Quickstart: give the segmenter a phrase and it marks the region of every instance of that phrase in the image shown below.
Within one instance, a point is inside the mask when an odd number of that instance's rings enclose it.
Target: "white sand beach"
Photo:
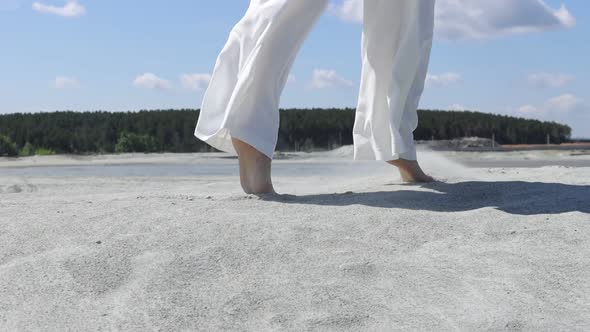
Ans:
[[[588,155],[525,152],[538,160],[560,160],[561,166],[515,168],[495,165],[522,159],[515,153],[446,153],[420,151],[423,167],[443,182],[421,185],[403,185],[394,169],[382,163],[351,161],[349,148],[330,152],[290,155],[275,161],[275,187],[285,195],[258,197],[242,194],[238,181],[236,160],[222,154],[136,155],[74,157],[64,156],[0,159],[0,331],[220,331],[383,331],[406,330],[445,331],[590,331],[590,167],[582,167]],[[448,158],[464,161],[488,159],[494,167],[468,168]],[[565,166],[569,160],[580,167]]]

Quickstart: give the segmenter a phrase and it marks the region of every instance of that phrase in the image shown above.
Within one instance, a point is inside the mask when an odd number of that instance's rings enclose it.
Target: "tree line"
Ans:
[[[0,115],[0,155],[23,155],[61,153],[78,154],[133,152],[207,152],[215,150],[193,136],[199,114],[198,110],[183,109],[179,110],[161,110],[130,112],[81,112],[19,113]],[[415,132],[415,140],[444,140],[465,137],[494,137],[499,144],[546,144],[548,134],[552,143],[561,143],[570,141],[571,128],[563,124],[476,112],[462,111],[419,110],[420,125]],[[280,125],[277,149],[283,151],[308,151],[318,149],[329,149],[353,143],[352,132],[356,110],[349,109],[286,109],[280,111]]]

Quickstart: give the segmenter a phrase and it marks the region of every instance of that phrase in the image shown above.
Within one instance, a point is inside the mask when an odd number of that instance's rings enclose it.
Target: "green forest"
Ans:
[[[193,136],[199,114],[199,110],[161,110],[130,112],[79,112],[21,113],[0,115],[0,156],[59,154],[80,154],[142,152],[208,152],[214,150]],[[569,142],[572,128],[562,124],[475,112],[463,112],[428,110],[419,110],[420,125],[415,132],[415,140],[442,140],[473,136],[491,138],[493,134],[499,144],[544,144],[549,134],[552,143]],[[355,113],[354,109],[286,109],[279,112],[281,119],[277,149],[283,151],[307,151],[319,149],[329,149],[352,144],[352,131]]]

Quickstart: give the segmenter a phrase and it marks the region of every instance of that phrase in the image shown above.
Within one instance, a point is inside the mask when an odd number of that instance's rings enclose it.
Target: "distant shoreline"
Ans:
[[[22,157],[0,157],[0,174],[16,176],[46,172],[48,174],[65,174],[69,172],[84,174],[110,174],[120,169],[123,174],[158,174],[162,171],[170,171],[170,174],[182,174],[194,175],[196,171],[192,170],[196,165],[200,172],[210,174],[235,168],[237,164],[236,157],[225,152],[210,152],[178,153],[167,152],[163,153],[134,153],[77,155],[69,154]],[[434,149],[423,143],[417,146],[419,158],[424,161],[430,156],[445,157],[471,167],[528,167],[561,166],[590,167],[590,144],[569,144],[546,146],[515,146],[491,148],[484,147],[457,149]],[[370,170],[375,165],[375,161],[355,161],[353,157],[354,147],[350,145],[327,151],[299,152],[277,151],[275,155],[275,165],[295,165],[295,169],[304,169],[311,160],[320,164],[341,165],[353,163],[360,167],[365,167]],[[33,168],[46,168],[35,172]],[[72,169],[61,169],[64,167]]]
[[[450,141],[440,140],[438,141],[418,141],[417,146],[423,146],[434,151],[449,152],[507,152],[530,151],[586,151],[588,152],[581,155],[590,155],[590,143],[578,143],[546,144],[523,144],[501,145],[499,144],[494,147],[488,146],[480,146],[460,147],[445,144]],[[78,157],[82,158],[86,157],[131,156],[148,156],[169,155],[173,156],[190,155],[197,155],[212,158],[230,158],[232,157],[222,152],[176,152],[165,151],[161,152],[157,152],[114,153],[98,153],[76,154],[50,154],[45,156],[57,157],[64,156],[74,158]],[[327,152],[335,150],[324,150],[318,149],[311,151],[276,151],[276,159],[282,159],[280,155],[293,154],[304,154],[316,152]],[[5,161],[39,157],[44,155],[34,155],[30,156],[0,156],[0,159]]]
[[[474,152],[492,152],[496,151],[499,152],[522,151],[545,151],[558,150],[562,151],[573,150],[590,150],[590,143],[565,143],[561,144],[525,144],[503,145],[499,145],[495,147],[472,147],[460,148],[450,147],[430,146],[433,150],[440,151]],[[429,144],[425,143],[423,144],[427,145]]]

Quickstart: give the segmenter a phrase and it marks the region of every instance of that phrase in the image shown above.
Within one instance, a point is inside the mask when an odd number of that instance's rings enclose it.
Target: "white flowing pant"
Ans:
[[[217,60],[210,82],[205,94],[195,134],[200,139],[221,151],[235,153],[231,139],[236,138],[248,143],[272,159],[278,136],[280,97],[295,58],[304,40],[327,6],[329,0],[252,0],[245,15],[232,30],[228,40]],[[362,41],[362,75],[353,134],[355,159],[395,160],[401,158],[411,160],[417,160],[413,137],[418,121],[416,110],[423,91],[433,39],[434,11],[434,0],[364,0],[364,25]]]

